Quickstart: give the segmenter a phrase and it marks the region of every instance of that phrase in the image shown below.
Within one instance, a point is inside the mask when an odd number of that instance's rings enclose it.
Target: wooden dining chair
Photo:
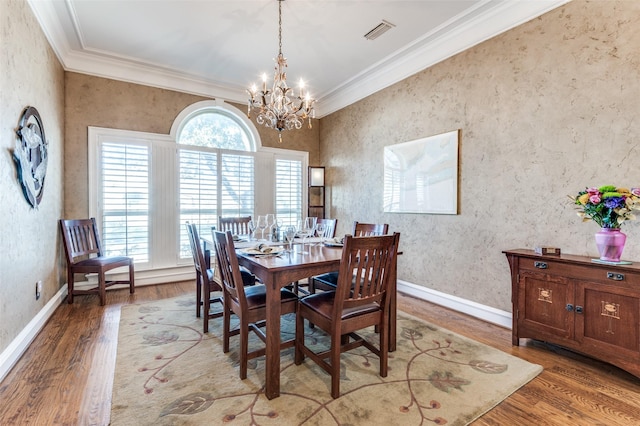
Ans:
[[[310,294],[315,294],[317,289],[324,290],[335,290],[337,283],[338,273],[336,270],[335,272],[331,272],[310,278],[308,288]],[[388,233],[389,225],[387,224],[380,224],[362,223],[355,221],[354,222],[352,235],[357,237],[364,236],[384,235]]]
[[[296,319],[295,364],[300,366],[306,355],[331,375],[331,394],[333,398],[339,398],[340,376],[340,354],[363,345],[380,358],[379,370],[380,376],[387,377],[390,323],[389,318],[391,278],[395,276],[394,271],[400,234],[396,233],[392,235],[361,237],[346,235],[336,289],[315,294],[300,299]],[[328,350],[316,353],[312,348],[305,345],[304,326],[305,319],[330,335],[331,345]],[[362,337],[355,332],[374,325],[379,331],[379,347]]]
[[[106,288],[118,284],[128,284],[132,295],[135,291],[134,262],[131,257],[123,256],[105,256],[101,243],[96,223],[95,218],[70,220],[64,219],[58,220],[63,238],[67,264],[68,296],[68,303],[72,304],[75,295],[98,294],[101,307],[106,301]],[[98,287],[86,290],[78,290],[74,288],[74,282],[75,274],[89,274],[94,272],[98,277]],[[120,267],[128,267],[129,280],[106,280],[106,273]]]
[[[230,316],[232,312],[236,314],[240,322],[239,328],[240,342],[240,377],[243,381],[247,376],[247,364],[249,359],[256,358],[265,354],[265,347],[249,352],[248,343],[249,332],[253,331],[266,345],[266,335],[262,329],[266,318],[266,290],[264,285],[246,286],[242,285],[242,279],[231,231],[224,232],[213,231],[216,255],[224,290],[223,350],[225,353],[229,352],[230,340],[232,333],[230,329]],[[281,310],[283,314],[296,312],[298,298],[294,293],[284,287],[281,291]],[[281,342],[281,349],[295,346],[295,339]]]
[[[211,297],[212,292],[217,291],[222,291],[222,287],[216,279],[214,268],[208,268],[206,264],[201,241],[198,234],[197,225],[186,222],[186,226],[196,273],[196,316],[201,317],[201,305],[203,314],[203,332],[208,334],[209,319],[218,318],[222,316],[222,311],[211,312],[211,305],[218,303],[223,308],[223,300],[221,296]]]
[[[217,230],[222,232],[231,231],[233,235],[248,235],[250,232],[249,226],[249,222],[252,220],[251,216],[237,217],[225,217],[219,216],[218,221],[218,226]]]

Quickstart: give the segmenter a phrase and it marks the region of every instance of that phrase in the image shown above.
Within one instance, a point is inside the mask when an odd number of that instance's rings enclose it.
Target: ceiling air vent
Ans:
[[[365,38],[369,40],[374,40],[392,28],[396,26],[385,20],[381,20],[383,21],[374,28],[364,35]]]

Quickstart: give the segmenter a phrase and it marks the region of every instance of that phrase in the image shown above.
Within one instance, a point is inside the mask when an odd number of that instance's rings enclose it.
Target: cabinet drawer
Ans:
[[[561,273],[563,266],[562,264],[552,259],[542,258],[538,259],[526,258],[519,258],[519,266],[520,270],[525,270],[548,273],[555,274]]]
[[[640,273],[631,271],[621,270],[613,266],[595,264],[583,265],[579,264],[558,262],[553,259],[521,258],[519,261],[519,269],[522,271],[531,271],[555,275],[561,275],[568,278],[574,278],[606,284],[611,284],[619,286],[628,287],[640,290]]]

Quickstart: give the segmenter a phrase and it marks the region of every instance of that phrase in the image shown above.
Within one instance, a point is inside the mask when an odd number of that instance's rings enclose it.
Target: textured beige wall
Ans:
[[[557,246],[567,253],[597,256],[593,235],[598,229],[594,223],[581,223],[567,197],[588,186],[604,185],[640,186],[639,158],[640,150],[640,30],[640,2],[636,1],[575,1],[473,48],[321,120],[321,160],[327,168],[331,215],[339,219],[339,232],[348,232],[353,220],[389,223],[392,230],[402,232],[398,278],[511,312],[509,270],[502,249],[531,248],[538,244]],[[459,215],[388,214],[382,213],[383,147],[460,128],[462,132],[460,151]],[[623,258],[640,260],[640,223],[631,222],[622,227],[628,238]]]
[[[64,90],[64,73],[25,0],[1,0],[0,5],[0,216],[0,297],[0,354],[54,295],[60,289],[59,238],[57,222],[62,212],[62,178]],[[23,195],[12,156],[17,139],[16,132],[23,109],[28,106],[34,106],[40,114],[48,143],[48,164],[42,199],[37,209],[32,208]],[[43,280],[43,293],[39,301],[35,301],[35,285],[38,280]]]
[[[148,132],[162,134],[168,134],[177,115],[188,106],[205,98],[188,94],[69,72],[66,76],[66,91],[65,122],[66,129],[65,188],[65,215],[70,218],[86,217],[88,212],[87,128],[92,126]],[[292,132],[284,132],[282,145],[278,141],[277,132],[263,127],[258,128],[261,139],[262,146],[309,151],[310,164],[315,164],[319,157],[319,127],[317,121],[313,128]],[[247,110],[245,105],[232,104],[243,111]]]

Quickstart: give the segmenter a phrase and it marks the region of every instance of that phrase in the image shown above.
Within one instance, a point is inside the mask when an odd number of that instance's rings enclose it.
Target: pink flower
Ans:
[[[599,195],[599,188],[597,187],[590,187],[592,188],[588,188],[587,191],[590,195]]]
[[[631,188],[631,193],[636,196],[640,197],[640,188]]]
[[[591,195],[589,198],[589,202],[594,205],[600,203],[601,201],[601,199],[599,193],[598,193]]]

